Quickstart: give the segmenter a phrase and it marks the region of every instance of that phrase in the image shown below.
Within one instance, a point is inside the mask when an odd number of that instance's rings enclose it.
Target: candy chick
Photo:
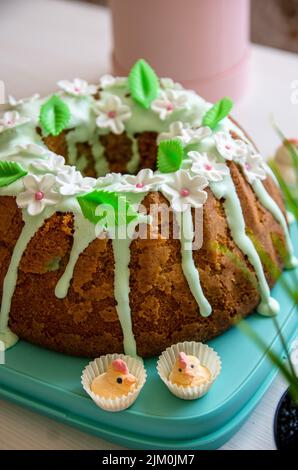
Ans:
[[[185,387],[192,386],[197,386],[207,382],[211,379],[211,374],[209,370],[205,367],[200,364],[200,360],[195,356],[187,355],[183,352],[180,352],[172,370],[170,374],[169,379],[172,383]]]
[[[130,392],[134,390],[137,384],[137,378],[129,372],[128,366],[122,359],[117,359],[112,361],[108,368],[106,372],[100,375],[94,379],[91,385],[91,389],[95,394],[100,396],[104,398],[115,398],[126,395]]]

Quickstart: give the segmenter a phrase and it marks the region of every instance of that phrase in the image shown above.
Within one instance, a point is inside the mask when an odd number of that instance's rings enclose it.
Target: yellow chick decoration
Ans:
[[[91,385],[91,389],[95,394],[100,396],[104,398],[111,398],[111,399],[127,395],[136,388],[137,384],[137,378],[129,372],[126,362],[121,359],[117,359],[112,361],[108,368],[106,372],[100,375],[94,379]]]
[[[172,372],[170,373],[169,380],[173,383],[179,386],[187,387],[198,386],[207,382],[211,380],[211,374],[209,370],[205,367],[201,365],[200,361],[196,356],[187,355],[183,352],[180,352],[174,365]]]

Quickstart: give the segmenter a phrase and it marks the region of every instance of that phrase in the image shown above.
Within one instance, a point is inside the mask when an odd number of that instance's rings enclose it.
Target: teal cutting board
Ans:
[[[276,371],[263,353],[238,328],[233,328],[224,334],[208,343],[218,352],[222,359],[222,372],[208,394],[199,400],[187,402],[172,396],[156,373],[156,358],[145,361],[148,379],[138,399],[130,409],[119,413],[109,413],[97,408],[81,387],[80,380],[81,373],[88,361],[84,358],[70,357],[45,350],[21,341],[6,354],[6,364],[0,367],[0,396],[44,414],[48,416],[124,446],[136,449],[215,449],[222,445],[237,431],[265,393],[275,376]],[[273,296],[279,300],[281,307],[278,322],[288,342],[292,340],[297,332],[297,310],[278,282],[273,290]],[[247,321],[270,346],[283,358],[283,351],[271,319],[254,314]],[[298,226],[292,226],[292,236],[298,252]],[[293,272],[285,272],[282,277],[291,279]]]

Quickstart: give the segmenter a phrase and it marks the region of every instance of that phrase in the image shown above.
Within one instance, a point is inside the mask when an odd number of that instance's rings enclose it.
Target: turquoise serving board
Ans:
[[[156,370],[156,358],[145,361],[148,379],[138,399],[131,408],[119,413],[109,413],[97,408],[83,390],[80,383],[81,372],[88,362],[85,358],[76,358],[55,353],[21,341],[6,354],[6,364],[0,367],[0,396],[88,432],[127,447],[138,449],[215,449],[222,445],[237,431],[265,393],[277,373],[266,357],[237,327],[232,329],[208,343],[221,355],[223,365],[221,374],[207,395],[196,401],[183,401],[173,396],[158,377]],[[297,332],[297,308],[283,290],[279,281],[273,289],[273,296],[281,303],[281,311],[277,320],[289,344]],[[266,342],[272,349],[282,357],[283,351],[271,319],[254,314],[248,320],[249,324]],[[298,252],[298,227],[292,226],[292,236]],[[284,272],[283,277],[290,279],[294,272]]]

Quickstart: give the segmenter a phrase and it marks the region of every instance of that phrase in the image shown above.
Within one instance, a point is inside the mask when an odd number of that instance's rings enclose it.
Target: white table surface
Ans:
[[[59,79],[79,77],[95,82],[101,74],[109,71],[111,44],[109,11],[103,8],[62,0],[0,0],[0,80],[4,82],[7,94],[12,94],[18,97],[29,96],[35,92],[43,94],[52,92],[55,88],[55,84]],[[298,105],[291,104],[291,83],[298,78],[298,67],[297,55],[253,45],[251,62],[252,76],[251,84],[245,97],[234,107],[234,115],[253,137],[263,154],[267,156],[273,153],[279,142],[270,126],[269,117],[272,112],[288,136],[297,136]],[[80,432],[74,429],[7,402],[0,400],[0,449],[120,449],[120,447]],[[246,423],[232,439],[224,445],[222,449],[274,449],[272,426],[274,413],[279,399],[286,386],[279,376]]]

